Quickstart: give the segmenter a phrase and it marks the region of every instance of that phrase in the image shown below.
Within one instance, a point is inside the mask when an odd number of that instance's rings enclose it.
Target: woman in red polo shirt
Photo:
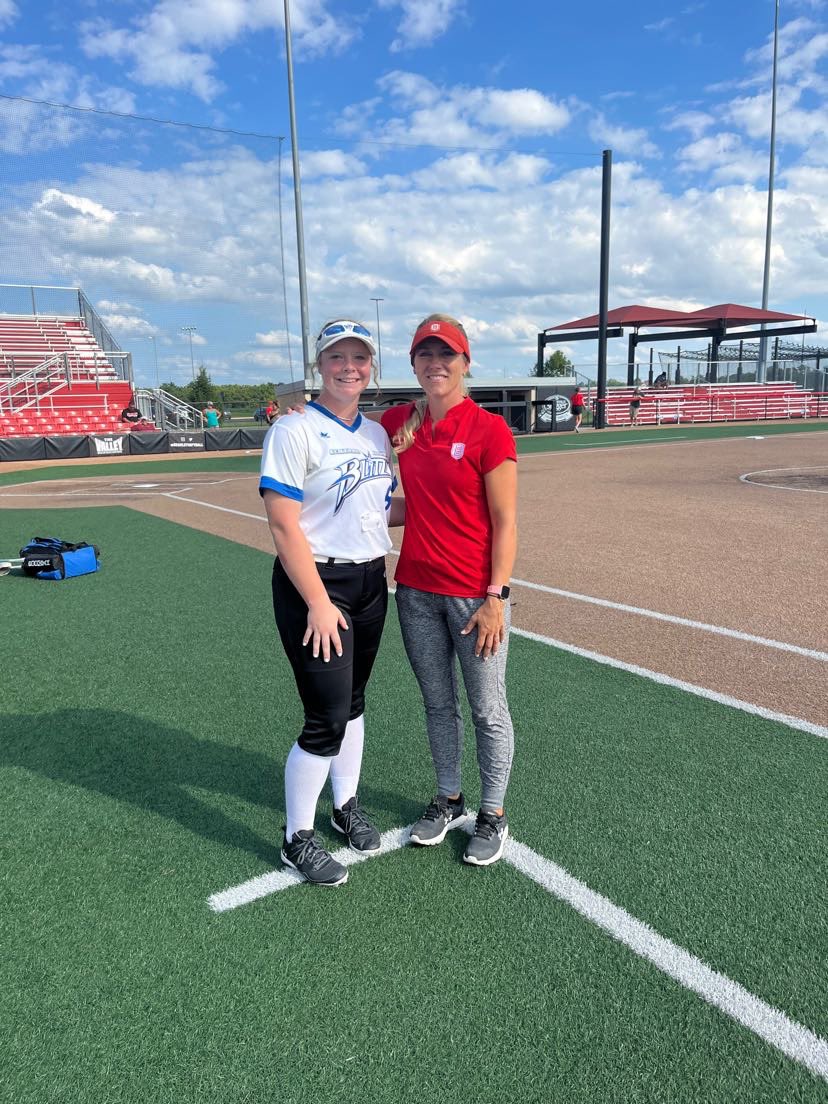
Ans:
[[[474,723],[482,795],[475,829],[464,854],[465,862],[486,866],[500,859],[509,830],[503,804],[513,756],[513,728],[506,697],[505,677],[510,619],[509,583],[516,552],[516,452],[513,435],[503,418],[480,408],[466,393],[465,381],[470,361],[469,341],[461,324],[449,316],[435,313],[418,326],[410,348],[411,363],[426,398],[388,410],[381,419],[397,450],[406,503],[406,525],[396,576],[396,599],[406,652],[423,694],[430,745],[437,778],[437,795],[411,829],[412,842],[426,846],[441,843],[450,827],[466,817],[460,777],[463,731],[454,657],[459,661]]]

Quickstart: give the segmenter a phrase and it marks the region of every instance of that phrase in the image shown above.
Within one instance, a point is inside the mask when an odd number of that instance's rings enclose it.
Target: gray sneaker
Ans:
[[[374,852],[379,851],[381,844],[380,834],[370,822],[365,812],[359,805],[356,796],[343,805],[341,809],[333,809],[331,820],[331,824],[337,831],[346,836],[351,849],[360,852]]]
[[[410,831],[411,842],[425,846],[432,846],[442,842],[447,832],[467,815],[462,792],[455,801],[439,794],[428,806],[418,821],[413,824]]]
[[[290,840],[285,837],[281,853],[282,862],[297,871],[311,884],[326,886],[338,886],[347,881],[348,875],[347,869],[335,860],[318,842],[314,837],[313,830],[302,830],[294,834]]]
[[[477,815],[475,830],[465,850],[464,861],[471,864],[483,866],[493,864],[502,856],[506,839],[509,833],[508,824],[505,814],[499,815],[495,813],[482,810]]]

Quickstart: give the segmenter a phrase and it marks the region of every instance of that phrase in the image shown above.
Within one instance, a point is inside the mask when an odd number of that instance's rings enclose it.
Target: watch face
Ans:
[[[501,587],[500,596],[503,599],[508,599],[510,595],[510,587],[508,586]]]

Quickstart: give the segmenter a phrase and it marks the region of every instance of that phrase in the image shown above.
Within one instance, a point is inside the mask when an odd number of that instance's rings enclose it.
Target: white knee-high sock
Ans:
[[[364,714],[348,722],[340,751],[331,761],[331,781],[333,792],[334,807],[340,808],[357,793],[361,768],[364,740]]]
[[[314,755],[305,751],[296,742],[291,749],[286,762],[285,772],[286,826],[287,839],[291,839],[296,832],[302,830],[313,829],[317,802],[327,780],[332,760],[328,757]]]

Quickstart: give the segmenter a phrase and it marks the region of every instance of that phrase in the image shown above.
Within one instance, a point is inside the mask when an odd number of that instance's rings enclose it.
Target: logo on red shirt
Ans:
[[[465,443],[455,442],[451,446],[450,454],[453,459],[458,460],[463,457],[465,449]]]

